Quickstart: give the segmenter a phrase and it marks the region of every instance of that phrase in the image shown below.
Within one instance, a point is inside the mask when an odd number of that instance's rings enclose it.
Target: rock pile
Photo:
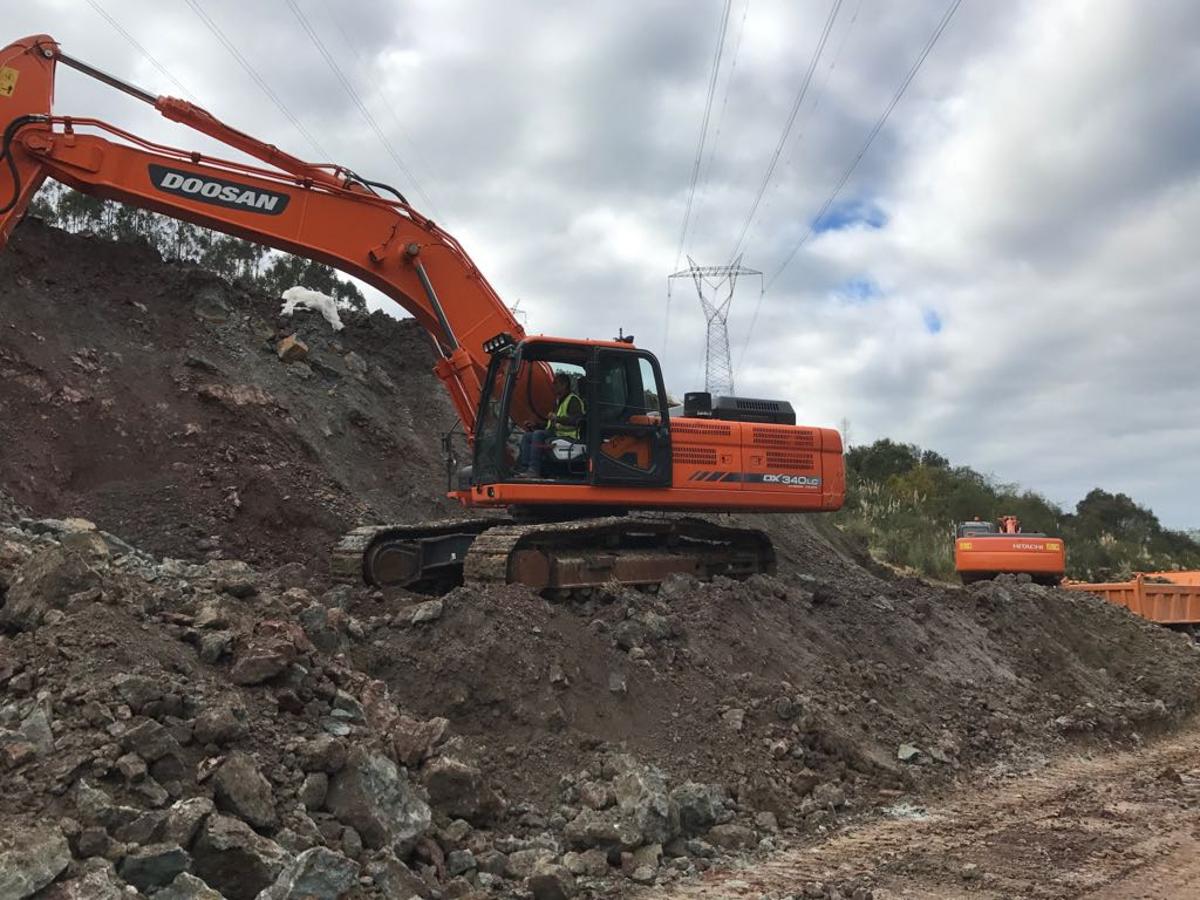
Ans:
[[[703,870],[722,852],[759,847],[759,833],[734,821],[742,810],[721,785],[669,784],[664,772],[622,753],[597,754],[598,767],[560,778],[558,804],[547,809],[506,796],[480,764],[480,743],[456,734],[446,717],[424,717],[395,703],[387,684],[353,668],[345,652],[379,629],[345,611],[350,592],[340,587],[315,598],[283,571],[268,575],[227,559],[196,565],[152,558],[84,520],[19,520],[0,525],[0,784],[8,802],[0,824],[0,897],[118,897],[127,886],[165,898],[453,897],[490,896],[571,897],[612,881],[650,884]],[[397,618],[410,630],[424,602],[418,600]]]

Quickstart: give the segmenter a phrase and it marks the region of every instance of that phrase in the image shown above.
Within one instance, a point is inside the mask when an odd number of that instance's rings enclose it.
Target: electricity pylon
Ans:
[[[730,351],[728,328],[728,316],[738,277],[745,275],[758,275],[762,292],[762,272],[741,266],[741,254],[728,266],[700,266],[688,255],[689,267],[668,276],[668,297],[673,278],[692,277],[706,320],[705,390],[714,396],[734,395],[734,376]]]

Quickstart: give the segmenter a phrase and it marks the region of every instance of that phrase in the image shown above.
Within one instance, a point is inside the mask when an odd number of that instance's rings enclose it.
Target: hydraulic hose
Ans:
[[[407,206],[408,202],[404,195],[396,189],[386,184],[369,180],[364,178],[352,170],[346,169],[346,172],[352,180],[369,188],[375,188],[386,191],[392,194]]]
[[[33,114],[28,114],[13,119],[5,129],[0,147],[0,161],[7,161],[13,184],[13,195],[4,206],[0,208],[0,215],[6,214],[14,208],[21,194],[21,187],[19,174],[14,157],[10,152],[11,144],[18,130],[26,125],[46,121],[47,117],[43,115]]]

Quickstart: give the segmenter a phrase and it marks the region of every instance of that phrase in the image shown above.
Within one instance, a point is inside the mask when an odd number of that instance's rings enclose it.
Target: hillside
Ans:
[[[1084,581],[1126,580],[1132,572],[1200,568],[1200,546],[1195,535],[1164,528],[1153,512],[1122,493],[1113,494],[1097,487],[1080,500],[1073,512],[1067,512],[1034,492],[999,483],[966,466],[954,466],[937,452],[883,438],[871,445],[854,447],[847,453],[848,499],[836,521],[847,533],[865,542],[880,560],[943,580],[954,576],[952,535],[956,524],[978,517],[988,522],[1008,513],[1019,517],[1025,530],[1063,537],[1067,548],[1067,577]]]

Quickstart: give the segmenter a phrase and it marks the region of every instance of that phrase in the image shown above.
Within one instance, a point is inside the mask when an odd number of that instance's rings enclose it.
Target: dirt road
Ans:
[[[852,826],[832,837],[795,846],[764,863],[743,870],[717,874],[702,883],[683,885],[655,896],[680,899],[781,897],[817,882],[840,883],[870,881],[876,898],[1090,898],[1096,900],[1200,897],[1200,722],[1194,721],[1186,731],[1135,751],[1094,757],[1077,756],[1061,759],[1035,772],[1007,778],[924,808],[902,807],[883,820]]]

